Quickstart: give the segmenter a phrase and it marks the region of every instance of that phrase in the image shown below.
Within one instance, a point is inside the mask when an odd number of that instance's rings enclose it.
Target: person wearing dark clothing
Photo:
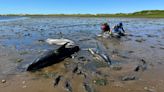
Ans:
[[[103,23],[101,26],[101,29],[103,33],[106,32],[111,32],[110,27],[107,23]]]
[[[125,31],[123,27],[123,23],[121,21],[120,23],[114,26],[114,33],[116,33],[121,36],[125,36]]]

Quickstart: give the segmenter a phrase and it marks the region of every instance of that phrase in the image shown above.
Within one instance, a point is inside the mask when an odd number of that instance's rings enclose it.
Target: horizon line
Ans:
[[[12,13],[0,14],[1,15],[87,15],[85,14],[92,15],[105,14],[131,14],[136,12],[147,11],[164,11],[164,10],[160,9],[155,9],[153,10],[143,10],[132,12],[125,13],[125,12],[111,13]]]

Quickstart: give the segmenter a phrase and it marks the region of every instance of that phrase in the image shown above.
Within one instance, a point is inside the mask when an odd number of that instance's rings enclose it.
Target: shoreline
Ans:
[[[142,10],[144,11],[139,11],[131,13],[120,13],[110,14],[106,13],[105,15],[105,13],[101,14],[0,14],[0,16],[24,16],[37,17],[39,16],[42,17],[40,16],[44,17],[42,16],[49,17],[97,17],[99,18],[104,17],[108,17],[115,18],[113,17],[119,18],[117,17],[132,18],[164,18],[164,10]]]
[[[116,16],[118,15],[114,16],[116,15],[109,16],[111,15],[107,16],[100,16],[90,15],[92,16],[84,15],[62,15],[58,14],[60,15],[0,15],[1,16],[6,16],[11,17],[12,16],[25,17],[36,17],[34,18],[41,17],[73,17],[86,18],[151,18],[158,19],[162,18],[160,19],[164,18],[164,14],[161,18],[161,16],[145,16],[141,15],[143,16],[138,15],[134,16],[129,15],[127,16]]]

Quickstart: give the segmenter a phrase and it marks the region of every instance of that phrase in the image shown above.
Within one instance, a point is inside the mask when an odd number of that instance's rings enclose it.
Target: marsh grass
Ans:
[[[108,14],[10,14],[4,15],[7,16],[22,16],[37,17],[45,17],[43,16],[48,17],[120,17],[135,18],[164,18],[164,10],[142,10],[144,11],[140,11],[132,13],[124,13]],[[5,16],[3,15],[0,15],[0,16]]]

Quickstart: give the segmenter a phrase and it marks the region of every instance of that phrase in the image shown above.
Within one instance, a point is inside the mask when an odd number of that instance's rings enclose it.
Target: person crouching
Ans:
[[[120,36],[125,36],[125,31],[123,27],[123,23],[121,21],[120,23],[114,26],[114,33],[118,34]]]
[[[107,24],[109,23],[103,23],[101,26],[102,34],[108,34],[106,35],[111,36],[112,32],[109,25]]]

